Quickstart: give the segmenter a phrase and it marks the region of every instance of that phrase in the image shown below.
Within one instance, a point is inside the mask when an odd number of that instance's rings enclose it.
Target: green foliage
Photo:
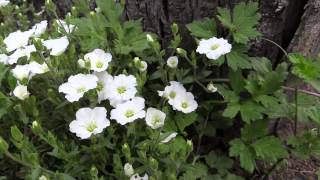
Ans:
[[[243,2],[235,6],[233,10],[232,11],[232,15],[229,9],[223,8],[219,8],[218,11],[219,15],[218,17],[222,24],[230,30],[230,32],[233,36],[234,40],[238,43],[246,44],[250,38],[254,38],[261,34],[256,30],[255,26],[257,25],[260,18],[260,15],[256,13],[258,10],[258,3],[249,1],[247,4]]]
[[[310,58],[307,58],[301,55],[297,54],[290,54],[289,57],[290,62],[294,65],[293,66],[292,73],[294,74],[305,81],[306,83],[310,84],[318,91],[320,91],[320,81],[319,76],[320,78],[320,72],[319,68],[317,68],[320,64],[320,60],[314,60]]]
[[[292,74],[319,90],[319,61],[296,54],[290,54],[289,59],[292,64],[292,69],[285,63],[274,65],[265,57],[249,57],[249,40],[259,36],[256,26],[259,20],[258,3],[250,1],[243,3],[235,4],[233,9],[219,8],[217,16],[192,22],[186,26],[196,43],[216,37],[227,45],[206,42],[203,49],[209,53],[202,53],[197,49],[186,50],[181,48],[183,41],[179,26],[173,22],[171,27],[172,38],[167,47],[163,47],[157,35],[143,31],[141,20],[123,20],[124,0],[120,3],[110,0],[96,0],[97,8],[93,11],[86,0],[80,0],[74,3],[70,13],[63,19],[66,23],[77,26],[73,32],[60,32],[57,23],[52,22],[57,18],[57,6],[49,0],[45,4],[44,11],[36,12],[32,5],[25,2],[13,3],[1,8],[0,45],[0,54],[11,56],[13,52],[7,52],[3,39],[10,33],[18,30],[25,31],[30,29],[34,24],[29,21],[40,22],[43,17],[48,17],[49,28],[38,38],[43,39],[66,36],[69,42],[68,49],[58,56],[49,56],[50,49],[46,49],[40,41],[30,40],[29,44],[35,43],[37,51],[30,54],[30,59],[23,57],[18,60],[16,65],[6,64],[2,55],[0,66],[0,165],[1,179],[38,179],[42,176],[51,179],[92,179],[96,180],[109,179],[130,179],[132,174],[128,175],[124,165],[132,164],[134,174],[141,176],[147,173],[150,179],[213,180],[241,180],[260,175],[264,177],[270,173],[260,168],[259,161],[273,165],[292,155],[304,158],[320,155],[319,127],[320,123],[320,100],[317,93],[297,89],[295,97],[285,92],[290,91],[295,94],[295,87],[286,87],[290,69]],[[141,115],[151,107],[161,110],[166,116],[163,126],[155,127],[150,125],[162,119],[157,116],[140,118],[123,125],[114,120],[110,112],[117,107],[110,98],[99,101],[100,93],[105,91],[107,96],[112,85],[109,81],[105,84],[98,82],[97,87],[83,94],[79,101],[69,102],[59,90],[60,85],[76,74],[99,74],[90,68],[95,66],[90,60],[81,65],[81,60],[86,61],[85,54],[98,48],[111,53],[112,59],[104,71],[114,77],[120,75],[132,75],[136,80],[136,96],[146,100]],[[107,118],[111,119],[110,124],[100,132],[93,132],[89,138],[79,138],[80,129],[87,124],[77,127],[78,134],[71,132],[71,123],[78,118],[77,111],[84,107],[104,107],[107,111]],[[302,123],[313,123],[314,129],[299,133],[284,140],[277,137],[270,130],[270,122],[278,118],[285,119],[294,119]],[[50,71],[18,81],[11,71],[18,65],[25,65],[32,61],[46,63]],[[173,80],[179,82],[178,92],[161,96],[161,91],[168,89]],[[25,99],[13,92],[19,84],[27,85],[28,94]],[[232,47],[230,52],[222,53],[217,60],[207,55],[217,49],[228,50],[228,44]],[[171,67],[167,61],[170,56],[177,56],[178,67]],[[140,67],[144,62],[148,66],[145,70]],[[123,82],[119,85],[126,85],[131,82]],[[190,93],[188,99],[185,91]],[[128,116],[120,113],[116,115]],[[82,113],[81,118],[87,116]],[[90,130],[82,128],[86,132]]]
[[[190,31],[193,36],[200,38],[210,38],[217,35],[216,29],[216,25],[214,19],[210,18],[205,18],[202,20],[198,21],[194,21],[191,23],[187,25],[188,30]]]

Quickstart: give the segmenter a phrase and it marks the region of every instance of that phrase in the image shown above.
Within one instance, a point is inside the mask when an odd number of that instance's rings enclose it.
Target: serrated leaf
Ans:
[[[194,113],[185,114],[181,113],[177,113],[175,117],[175,121],[177,125],[180,130],[180,131],[184,131],[185,128],[195,122],[197,118],[197,114],[193,112]]]
[[[263,159],[264,160],[272,162],[275,162],[280,159],[288,156],[288,152],[287,151],[284,147],[280,139],[273,136],[268,136],[261,139],[260,139],[253,144],[252,145],[258,157]]]
[[[245,47],[239,45],[235,45],[237,46],[234,46],[232,51],[226,55],[227,57],[227,63],[230,68],[235,71],[236,71],[239,69],[247,69],[251,68],[250,59],[250,57],[246,54],[244,53],[247,51]]]
[[[250,38],[254,38],[258,36],[260,34],[255,27],[257,25],[260,18],[260,14],[258,12],[257,14],[258,8],[258,3],[249,1],[251,2],[245,3],[244,2],[237,4],[234,8],[232,12],[233,12],[232,19],[231,16],[231,11],[225,8],[222,8],[218,9],[219,16],[218,17],[222,24],[229,29],[237,43],[246,44]]]
[[[241,130],[241,139],[243,139],[245,141],[252,141],[256,139],[260,138],[266,135],[267,135],[268,131],[268,121],[262,120],[258,121],[256,121],[250,124],[246,124]]]
[[[249,146],[248,146],[240,139],[235,139],[230,142],[230,146],[231,145],[229,152],[230,156],[235,157],[239,157],[240,159],[240,166],[249,172],[253,172],[255,168],[256,165],[255,160],[255,153],[253,149]]]
[[[188,30],[190,31],[193,36],[200,38],[209,39],[207,38],[215,37],[217,34],[216,30],[216,26],[215,22],[213,18],[205,18],[202,20],[198,21],[194,21],[191,23],[187,25]]]
[[[260,105],[251,101],[247,101],[249,102],[243,102],[245,103],[241,104],[240,111],[241,116],[243,120],[247,123],[250,123],[252,121],[259,120],[263,118],[263,113],[265,109]]]
[[[240,110],[240,105],[238,104],[230,103],[232,104],[228,104],[227,108],[224,110],[223,115],[225,117],[229,118],[233,118],[237,115]]]

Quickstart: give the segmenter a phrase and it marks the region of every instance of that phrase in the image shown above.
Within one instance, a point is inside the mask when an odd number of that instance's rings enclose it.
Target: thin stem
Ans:
[[[298,92],[301,93],[307,94],[312,96],[319,97],[320,99],[320,94],[318,93],[313,92],[305,90],[298,89]],[[282,86],[282,90],[283,89],[287,91],[295,91],[295,88],[284,86]]]
[[[16,162],[26,167],[31,169],[38,168],[39,168],[46,173],[53,175],[55,175],[55,173],[54,172],[44,168],[40,166],[37,166],[39,167],[33,165],[20,160],[20,159],[17,158],[9,152],[7,151],[6,150],[5,154],[7,157]]]
[[[295,117],[294,121],[295,119],[294,126],[294,135],[296,136],[297,135],[297,131],[298,117],[298,89],[296,86],[295,91]]]
[[[273,41],[269,39],[262,37],[260,38],[271,43],[275,45],[284,53],[287,58],[288,56],[288,54],[285,49],[283,49],[280,45]]]

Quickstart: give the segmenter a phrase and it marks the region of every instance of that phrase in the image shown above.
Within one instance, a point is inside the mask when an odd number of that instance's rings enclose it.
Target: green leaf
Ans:
[[[238,70],[239,71],[234,71],[230,70],[229,73],[230,84],[233,90],[234,91],[238,94],[244,90],[245,82],[243,76],[242,77],[242,72]]]
[[[245,145],[243,141],[240,139],[235,139],[230,142],[230,146],[231,145],[229,152],[230,156],[235,157],[240,157],[240,166],[249,172],[253,172],[254,170],[256,165],[255,160],[255,153],[252,147]]]
[[[175,117],[175,121],[177,125],[180,130],[180,131],[184,131],[185,128],[195,122],[197,118],[197,114],[193,112],[193,113],[188,114],[178,113],[177,113]]]
[[[248,141],[252,141],[256,139],[260,138],[266,135],[267,135],[268,131],[268,121],[264,120],[259,120],[261,121],[256,121],[250,124],[246,124],[241,130],[241,139],[248,142]]]
[[[240,106],[239,104],[231,103],[229,104],[228,104],[227,108],[224,110],[223,115],[225,117],[229,118],[233,118],[237,115],[240,110]]]
[[[288,152],[287,151],[284,147],[280,139],[273,136],[267,136],[257,141],[252,145],[255,151],[257,156],[263,159],[263,160],[273,162],[273,163],[282,158],[284,158],[288,156]]]
[[[240,3],[234,7],[233,12],[233,18],[231,18],[230,10],[226,9],[221,9],[223,8],[218,9],[219,16],[218,17],[222,24],[229,29],[233,36],[235,41],[238,43],[246,44],[249,40],[250,38],[254,38],[258,36],[260,34],[255,27],[258,23],[260,18],[260,14],[258,12],[257,14],[258,8],[258,3],[249,1],[251,2],[247,3],[243,3],[245,2]]]
[[[12,105],[12,103],[9,98],[4,95],[4,94],[0,92],[0,119],[6,114],[8,113],[8,110],[11,105]]]
[[[241,104],[240,111],[242,119],[247,123],[250,123],[252,121],[259,120],[263,118],[263,113],[265,109],[260,105],[256,103],[251,101],[248,101]]]
[[[218,170],[219,174],[225,174],[229,171],[228,170],[232,168],[233,164],[233,160],[227,157],[222,155],[218,155],[213,151],[212,151],[207,155],[205,156],[205,160],[208,165],[212,168],[214,168]]]
[[[19,130],[17,126],[12,126],[11,129],[11,135],[13,138],[15,140],[19,142],[23,140],[23,135],[20,130]]]
[[[207,39],[213,37],[217,35],[216,28],[215,20],[212,18],[205,18],[202,20],[198,21],[194,21],[191,23],[187,25],[188,30],[190,31],[192,35],[196,37],[201,38]]]
[[[4,153],[8,151],[9,146],[7,142],[0,136],[0,153]]]
[[[186,171],[180,179],[187,180],[191,180],[200,179],[206,176],[207,174],[208,169],[207,166],[201,163],[197,163],[193,165],[189,165],[187,166],[185,171]]]
[[[230,68],[235,71],[236,71],[239,69],[247,69],[251,68],[251,66],[250,61],[249,63],[250,57],[246,54],[245,54],[247,51],[246,47],[239,45],[235,45],[232,51],[226,55],[227,57],[227,63]]]
[[[293,66],[292,73],[301,78],[306,82],[313,86],[317,91],[320,91],[320,69],[318,68],[320,64],[320,60],[314,60],[310,58],[305,57],[301,55],[295,54],[289,54],[289,59],[293,64]]]
[[[101,10],[103,14],[105,14],[109,21],[112,23],[120,22],[120,18],[123,11],[123,7],[118,3],[117,3],[113,0],[96,0],[96,2],[98,6]]]
[[[316,133],[309,132],[305,132],[304,134],[297,136],[293,136],[289,138],[288,143],[289,145],[293,146],[292,150],[295,155],[301,158],[306,159],[310,157],[310,155],[320,157],[320,141],[319,136],[316,135]]]

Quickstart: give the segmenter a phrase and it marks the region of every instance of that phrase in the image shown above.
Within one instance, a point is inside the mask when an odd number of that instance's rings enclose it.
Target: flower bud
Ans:
[[[167,62],[167,66],[169,66],[171,68],[177,68],[178,64],[178,57],[176,56],[172,56],[168,58]]]
[[[136,65],[138,63],[142,60],[138,57],[135,57],[133,60]]]
[[[149,161],[150,161],[151,168],[155,170],[158,169],[158,161],[155,159],[151,157]]]
[[[148,65],[145,61],[141,61],[140,64],[139,69],[141,72],[145,72],[147,69]]]
[[[8,151],[9,146],[7,142],[0,136],[0,152],[2,153],[6,153],[4,152]]]
[[[187,56],[187,52],[183,49],[181,48],[177,48],[176,50],[178,54],[184,57]]]
[[[79,59],[77,62],[79,66],[79,67],[84,68],[86,67],[86,64],[84,60],[83,59]]]
[[[21,100],[25,100],[25,99],[29,98],[30,93],[28,92],[27,88],[28,87],[23,85],[19,85],[14,89],[13,93],[15,97],[16,95],[16,97]]]
[[[90,175],[94,177],[97,177],[98,175],[98,169],[94,166],[92,166],[90,170]]]
[[[45,176],[44,175],[40,176],[38,180],[47,180],[49,179]]]
[[[40,134],[42,130],[41,126],[40,125],[37,121],[33,121],[32,124],[31,128],[33,132],[33,133],[38,134]]]
[[[218,88],[217,90],[217,86],[216,88],[213,83],[209,83],[207,86],[208,91],[213,92],[211,93],[217,92]]]
[[[148,41],[150,42],[154,42],[154,37],[153,39],[152,35],[148,34],[146,36]]]
[[[126,163],[124,166],[124,171],[126,176],[130,177],[134,174],[134,170],[133,166],[129,163]]]
[[[90,13],[91,16],[94,16],[95,14],[94,10],[93,12],[92,10]]]
[[[178,33],[179,29],[178,25],[175,23],[173,23],[171,27],[173,33],[176,34]]]

